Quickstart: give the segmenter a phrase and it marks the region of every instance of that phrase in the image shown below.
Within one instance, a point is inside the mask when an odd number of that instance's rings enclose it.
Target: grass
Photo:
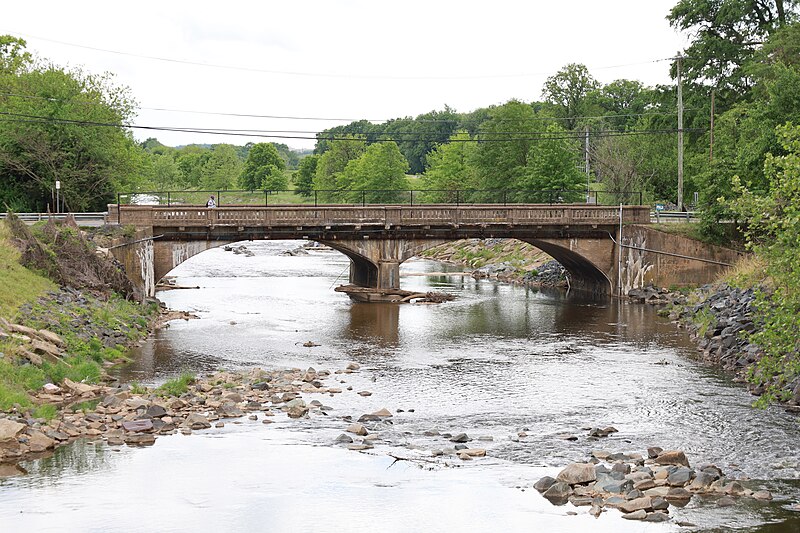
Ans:
[[[768,283],[766,272],[767,266],[765,259],[752,255],[739,260],[736,264],[725,271],[720,280],[733,287],[743,289],[755,287]]]
[[[140,395],[148,393],[148,388],[138,382],[135,381],[130,383],[130,389],[129,389],[132,394],[138,394]]]
[[[162,396],[180,396],[188,391],[188,386],[196,381],[196,377],[193,373],[185,372],[178,377],[167,381],[156,389],[156,393]]]
[[[49,291],[56,290],[57,286],[52,281],[25,268],[19,262],[20,253],[10,242],[10,232],[4,220],[0,225],[0,316],[9,317],[14,317],[21,305],[32,302]]]
[[[54,419],[58,414],[58,409],[55,405],[49,404],[44,404],[36,407],[32,410],[33,417],[39,419],[43,419],[48,421]]]

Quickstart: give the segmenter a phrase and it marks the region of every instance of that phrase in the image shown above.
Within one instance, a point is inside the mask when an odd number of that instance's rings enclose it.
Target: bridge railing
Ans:
[[[113,205],[109,205],[109,221],[140,226],[165,227],[214,227],[221,226],[244,227],[328,227],[361,225],[398,226],[426,226],[491,225],[495,224],[514,225],[615,225],[619,218],[619,207],[571,204],[565,205],[508,205],[484,204],[480,205],[368,206],[227,206],[212,208],[193,206],[157,206]],[[651,210],[645,206],[624,206],[622,219],[628,223],[649,223]]]
[[[461,205],[492,204],[503,205],[526,204],[553,204],[585,203],[592,205],[642,205],[643,193],[638,191],[595,191],[575,190],[481,189],[436,190],[317,190],[304,192],[295,190],[217,190],[133,192],[117,194],[117,205],[129,205],[204,206],[212,195],[217,206],[329,205],[357,206],[378,205],[420,205],[443,204]]]

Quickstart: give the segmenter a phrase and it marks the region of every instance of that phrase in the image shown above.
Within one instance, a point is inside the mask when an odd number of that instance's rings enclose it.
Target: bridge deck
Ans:
[[[312,227],[329,229],[344,226],[420,227],[424,226],[455,227],[463,225],[564,226],[578,226],[587,227],[616,225],[619,221],[619,207],[573,204],[551,205],[521,204],[505,206],[495,205],[354,206],[239,206],[212,208],[192,206],[140,206],[111,204],[108,213],[108,223],[165,228],[206,228],[225,227],[248,228]],[[649,206],[624,206],[622,219],[627,223],[650,223]]]

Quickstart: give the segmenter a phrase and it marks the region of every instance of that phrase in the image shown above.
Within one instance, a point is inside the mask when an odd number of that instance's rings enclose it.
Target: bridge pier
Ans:
[[[344,254],[351,260],[349,280],[351,284],[361,287],[379,290],[400,289],[400,264],[410,258],[417,255],[426,249],[447,242],[442,239],[336,239],[318,241]]]

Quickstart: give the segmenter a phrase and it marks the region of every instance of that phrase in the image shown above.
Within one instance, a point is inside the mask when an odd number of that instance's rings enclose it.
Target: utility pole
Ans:
[[[683,58],[679,52],[676,58],[677,64],[677,94],[678,128],[678,180],[677,207],[678,211],[682,211],[684,206],[683,197],[683,157],[684,153],[683,138],[683,106],[682,83],[682,60]]]
[[[587,125],[585,129],[585,151],[584,149],[585,157],[585,170],[587,177],[587,190],[586,203],[589,204],[590,202],[590,174],[589,151],[589,126]]]

